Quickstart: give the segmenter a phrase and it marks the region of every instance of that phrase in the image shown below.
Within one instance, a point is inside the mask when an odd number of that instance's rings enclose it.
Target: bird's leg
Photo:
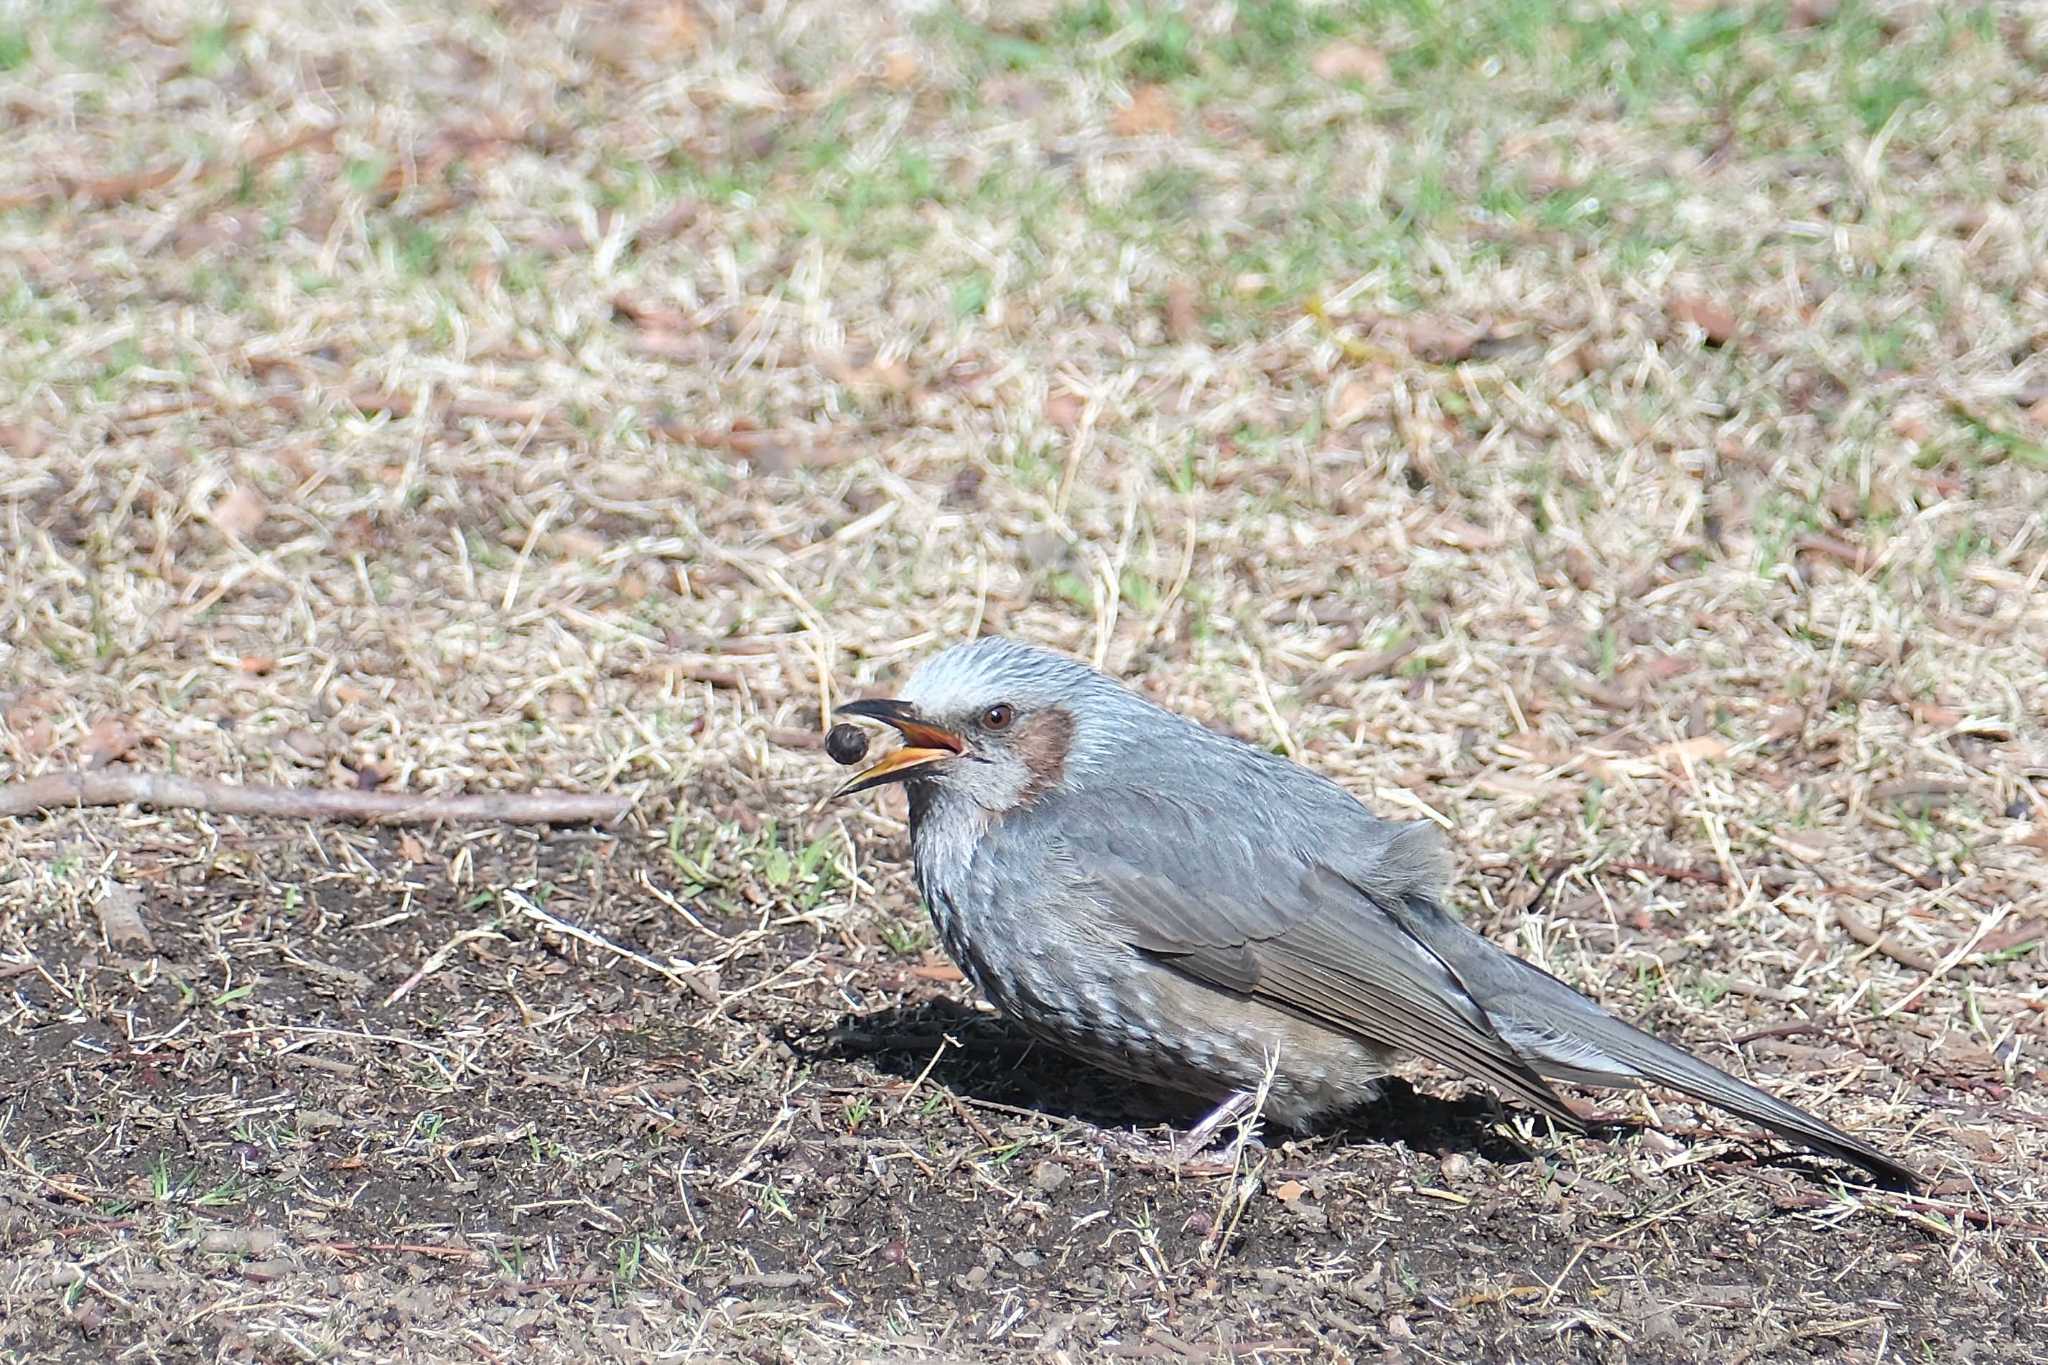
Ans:
[[[1200,1154],[1221,1130],[1242,1119],[1252,1110],[1257,1098],[1252,1092],[1240,1091],[1228,1096],[1201,1119],[1173,1146],[1176,1161],[1185,1162]]]
[[[1203,1158],[1204,1151],[1219,1133],[1244,1117],[1256,1104],[1256,1096],[1249,1092],[1238,1092],[1227,1097],[1181,1136],[1161,1143],[1136,1133],[1122,1133],[1101,1129],[1097,1130],[1110,1144],[1145,1164],[1166,1166],[1181,1175],[1199,1177],[1229,1175],[1235,1168],[1235,1162]]]

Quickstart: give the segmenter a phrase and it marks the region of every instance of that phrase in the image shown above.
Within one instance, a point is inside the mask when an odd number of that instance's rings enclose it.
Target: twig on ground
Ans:
[[[1887,1201],[1872,1200],[1872,1207],[1895,1216],[1910,1211],[1943,1215],[1986,1229],[1999,1229],[2030,1238],[2048,1239],[2048,1224],[2031,1220],[2020,1215],[2000,1213],[1922,1197],[1894,1194]],[[1781,1210],[1801,1210],[1839,1207],[1840,1200],[1834,1196],[1780,1188],[1773,1196],[1773,1201]]]
[[[1296,700],[1304,705],[1317,700],[1340,683],[1347,681],[1361,681],[1389,673],[1417,652],[1421,642],[1411,639],[1389,648],[1361,655],[1339,664],[1327,665],[1301,683],[1296,689]]]
[[[196,809],[218,814],[263,816],[315,820],[351,820],[382,824],[473,823],[608,824],[622,817],[633,803],[629,797],[550,790],[439,796],[405,792],[290,789],[144,772],[117,766],[101,770],[62,772],[0,786],[0,817],[21,816],[67,808],[132,804],[160,808]]]
[[[1865,923],[1844,903],[1837,901],[1835,908],[1835,917],[1839,925],[1858,943],[1882,954],[1895,962],[1912,970],[1932,975],[1937,970],[1937,963],[1926,955],[1896,942]]]
[[[1558,881],[1573,869],[1574,863],[1569,859],[1558,859],[1551,864],[1534,894],[1520,912],[1525,916],[1533,914],[1542,906],[1548,895]]]
[[[949,1046],[957,1046],[956,1041],[949,1035],[941,1037],[939,1044],[921,1072],[910,1084],[890,1116],[892,1121],[900,1116],[912,1097],[923,1084],[942,1057]]]
[[[328,1241],[308,1243],[302,1249],[308,1252],[318,1252],[343,1257],[359,1257],[367,1253],[392,1253],[416,1255],[445,1260],[456,1260],[473,1263],[487,1260],[485,1253],[472,1249],[422,1243],[400,1242]]]
[[[445,966],[455,949],[470,941],[481,938],[494,938],[502,941],[504,937],[495,922],[463,930],[431,953],[410,976],[390,993],[383,1002],[386,1009],[400,1001],[425,979]]]
[[[1968,938],[1939,962],[1934,964],[1918,984],[1903,998],[1884,1011],[1886,1017],[1908,1008],[1948,972],[1966,960],[1989,933],[2004,921],[2011,909],[2010,905],[2000,905],[1987,914]]]
[[[1737,1046],[1768,1038],[1784,1038],[1811,1034],[1832,1038],[1839,1036],[1845,1031],[1840,1026],[1803,1021],[1747,1031],[1733,1037],[1728,1041]]]
[[[1713,885],[1727,885],[1726,875],[1718,869],[1699,869],[1653,863],[1623,860],[1610,860],[1594,870],[1610,869],[1636,872],[1665,879]]]
[[[663,977],[675,985],[690,989],[690,979],[685,973],[638,952],[618,945],[591,931],[554,916],[520,893],[508,889],[500,893],[502,899],[525,916],[550,929],[633,962]]]
[[[1003,1141],[994,1135],[988,1127],[975,1117],[958,1096],[949,1089],[943,1092],[958,1117],[970,1128],[989,1151],[998,1151],[1005,1145]]]

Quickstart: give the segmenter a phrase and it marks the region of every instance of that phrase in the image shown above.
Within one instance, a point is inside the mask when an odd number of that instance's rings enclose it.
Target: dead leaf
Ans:
[[[1962,714],[1948,707],[1933,703],[1915,702],[1910,705],[1909,710],[1915,721],[1930,728],[1947,729],[1960,725],[1964,719]]]
[[[427,859],[428,851],[423,841],[412,831],[404,831],[399,835],[398,848],[400,854],[408,863],[417,864],[423,863]]]
[[[124,951],[154,952],[153,940],[141,913],[141,897],[132,887],[109,880],[95,906],[95,913],[109,947]]]
[[[923,69],[923,64],[914,52],[906,48],[899,48],[891,51],[883,59],[881,78],[884,84],[893,90],[904,91],[916,83]]]
[[[1793,857],[1808,864],[1820,863],[1827,855],[1828,847],[1817,839],[1809,839],[1781,833],[1771,837],[1774,844]]]
[[[755,430],[742,418],[725,431],[693,427],[671,417],[649,423],[649,432],[665,439],[725,453],[748,463],[757,474],[780,474],[802,467],[823,467],[850,457],[856,452],[849,446],[828,443],[804,444],[794,433]]]
[[[586,26],[579,36],[578,46],[583,54],[592,60],[620,71],[629,71],[647,55],[648,35],[626,26],[608,24]]]
[[[957,966],[945,963],[921,964],[911,969],[910,975],[918,979],[943,983],[956,983],[964,981],[964,975]]]
[[[551,538],[554,551],[560,558],[576,560],[593,560],[606,549],[608,544],[602,537],[585,530],[571,527],[556,532]]]
[[[1111,127],[1119,136],[1132,137],[1154,134],[1170,135],[1178,130],[1178,114],[1164,85],[1143,85],[1133,91],[1130,101],[1112,116]]]
[[[1368,45],[1346,41],[1335,41],[1318,50],[1310,60],[1310,71],[1319,79],[1332,82],[1354,80],[1369,87],[1385,82],[1389,70],[1387,59],[1379,50]]]
[[[1987,1130],[1951,1127],[1944,1130],[1946,1135],[1968,1149],[1977,1160],[1988,1166],[2001,1166],[2006,1159],[2008,1151],[2007,1140]]]
[[[1200,340],[1202,335],[1193,288],[1186,281],[1175,281],[1168,289],[1163,310],[1167,335],[1172,342],[1183,344]]]
[[[1802,734],[1806,725],[1806,714],[1802,708],[1792,705],[1782,705],[1773,710],[1766,732],[1766,738],[1772,741],[1780,741]]]
[[[53,691],[37,690],[25,692],[13,698],[0,713],[0,734],[11,738],[11,746],[18,760],[23,762],[44,756],[52,749],[55,737],[52,721],[59,708],[59,698]]]
[[[1408,640],[1391,647],[1356,656],[1341,663],[1331,663],[1302,681],[1296,690],[1298,700],[1306,702],[1318,699],[1342,682],[1368,679],[1389,673],[1415,653],[1419,647],[1419,641]]]
[[[46,441],[39,429],[21,424],[0,424],[0,451],[6,451],[32,460],[45,449]]]
[[[1401,322],[1396,329],[1408,353],[1430,364],[1457,364],[1471,357],[1484,334],[1483,330],[1459,323],[1449,322],[1430,317],[1411,317]]]
[[[673,0],[668,4],[661,6],[647,26],[647,35],[652,52],[657,56],[672,59],[688,56],[696,52],[702,42],[702,25],[694,5],[686,0]]]
[[[1574,680],[1572,685],[1579,694],[1596,704],[1607,709],[1621,711],[1632,711],[1640,705],[1642,699],[1635,689],[1624,686],[1609,685],[1592,678],[1580,678]]]
[[[1654,682],[1666,682],[1691,672],[1696,666],[1696,661],[1684,654],[1661,654],[1643,661],[1639,666],[1642,673]]]
[[[633,240],[636,246],[643,248],[676,238],[702,216],[703,206],[698,200],[685,197],[671,202],[668,207],[644,220],[634,231]]]
[[[329,743],[319,732],[305,728],[298,728],[287,732],[281,737],[280,746],[287,755],[308,767],[323,767],[330,751]]]
[[[681,310],[619,294],[610,301],[614,318],[628,321],[644,329],[656,331],[680,333],[696,330],[692,320]]]
[[[1672,742],[1652,749],[1648,756],[1652,760],[1677,766],[1687,763],[1711,762],[1726,755],[1728,748],[1726,742],[1713,735],[1703,735]]]
[[[215,500],[209,512],[209,519],[224,533],[238,539],[245,538],[262,524],[267,515],[268,505],[262,497],[246,486],[237,483]]]
[[[1006,108],[1018,114],[1028,116],[1039,112],[1047,103],[1047,94],[1038,82],[1025,75],[1006,75],[989,78],[982,83],[979,92],[980,101],[989,107]]]
[[[2026,409],[2026,416],[2031,423],[2048,430],[2048,398],[2042,398]]]
[[[701,333],[683,333],[660,328],[649,327],[636,331],[627,344],[634,353],[654,359],[681,365],[706,363],[714,350],[712,339]]]
[[[1451,516],[1437,517],[1428,527],[1426,532],[1437,542],[1450,547],[1483,553],[1499,549],[1507,542],[1503,536]]]
[[[14,747],[18,757],[24,760],[42,757],[50,751],[55,741],[55,731],[47,719],[38,719],[24,726],[13,727]]]
[[[1289,1205],[1302,1198],[1308,1191],[1300,1181],[1289,1179],[1272,1188],[1274,1198]]]
[[[1593,343],[1586,343],[1576,348],[1557,362],[1554,369],[1568,381],[1593,376],[1604,368],[1605,362],[1602,349]]]
[[[1978,943],[1977,952],[1987,956],[2002,954],[2017,948],[2042,942],[2048,935],[2048,926],[2040,921],[2021,920],[1984,936]]]
[[[122,718],[108,716],[98,721],[90,729],[81,750],[85,767],[102,767],[122,759],[131,752],[139,741],[138,735]]]
[[[1816,533],[1798,536],[1794,544],[1795,553],[1815,556],[1839,562],[1860,572],[1871,556],[1867,550],[1845,539]]]
[[[1540,800],[1561,790],[1557,783],[1511,773],[1495,771],[1482,774],[1474,781],[1474,789],[1483,794],[1500,797]]]
[[[1325,414],[1327,425],[1333,431],[1341,431],[1363,419],[1372,409],[1384,386],[1359,378],[1350,378],[1336,388],[1327,398]]]
[[[918,386],[907,363],[899,356],[886,359],[875,358],[853,361],[843,357],[825,357],[818,362],[819,368],[835,381],[847,387],[882,392],[894,397],[906,398],[915,396]]]
[[[1043,413],[1046,421],[1063,432],[1072,433],[1080,427],[1086,406],[1085,401],[1079,396],[1063,389],[1049,394],[1045,402]]]
[[[1687,294],[1674,296],[1668,304],[1669,315],[1677,323],[1699,329],[1708,345],[1717,347],[1725,345],[1735,337],[1739,329],[1738,319],[1727,307],[1703,295]]]

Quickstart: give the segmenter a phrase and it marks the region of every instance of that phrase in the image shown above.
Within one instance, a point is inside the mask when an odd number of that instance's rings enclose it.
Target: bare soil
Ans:
[[[705,1354],[755,1359],[1202,1356],[1644,1360],[2034,1359],[2042,1335],[2041,1227],[1973,1227],[1970,1211],[2024,1219],[2022,1208],[1951,1187],[1931,1201],[1960,1214],[1843,1188],[1821,1163],[1715,1137],[1712,1119],[1665,1107],[1665,1139],[1623,1124],[1579,1141],[1504,1126],[1494,1104],[1403,1087],[1333,1131],[1254,1147],[1235,1172],[1190,1174],[1102,1133],[1165,1135],[1178,1110],[1035,1048],[965,1002],[930,962],[865,951],[763,898],[759,914],[681,917],[648,892],[688,890],[653,841],[601,834],[435,836],[408,858],[398,836],[262,830],[201,862],[124,850],[156,947],[146,960],[108,951],[84,897],[60,892],[42,907],[33,968],[13,973],[17,1044],[4,1055],[7,1281],[45,1306],[11,1315],[6,1346],[19,1358],[373,1356],[521,1359]],[[682,987],[505,909],[504,891],[626,949],[705,965]],[[1924,1075],[1914,1108],[1995,1133],[2017,1115],[1971,1085]],[[1870,1033],[1856,1039],[1886,1069],[1912,1073],[1919,1056]],[[487,924],[395,1004],[381,1004],[443,946]]]

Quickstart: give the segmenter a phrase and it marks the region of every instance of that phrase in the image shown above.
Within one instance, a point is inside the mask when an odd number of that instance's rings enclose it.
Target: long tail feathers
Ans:
[[[1885,1181],[1910,1187],[1919,1184],[1919,1174],[1874,1147],[1815,1116],[1611,1016],[1601,1015],[1597,1024],[1575,1011],[1569,1026],[1578,1036],[1561,1057],[1535,1047],[1528,1030],[1517,1029],[1510,1035],[1538,1072],[1565,1080],[1582,1079],[1600,1084],[1630,1086],[1646,1082],[1664,1086],[1720,1107],[1821,1152],[1858,1165]],[[1604,1073],[1586,1068],[1587,1044],[1620,1064]]]
[[[1403,920],[1445,961],[1509,1043],[1543,1076],[1568,1082],[1631,1088],[1647,1083],[1665,1086],[1720,1107],[1821,1152],[1862,1167],[1885,1182],[1912,1188],[1921,1183],[1918,1173],[1869,1144],[1800,1109],[1614,1017],[1558,979],[1492,946],[1427,901],[1409,900]]]

